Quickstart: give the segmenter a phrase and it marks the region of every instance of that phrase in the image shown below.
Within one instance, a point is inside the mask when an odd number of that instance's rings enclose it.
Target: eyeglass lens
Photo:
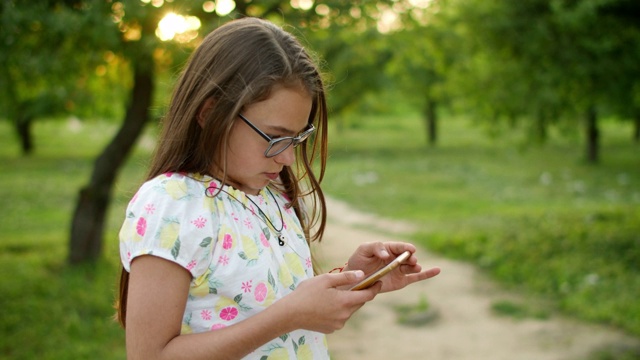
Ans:
[[[294,140],[293,138],[282,138],[284,139],[280,139],[272,140],[267,150],[265,155],[268,157],[272,157],[277,155],[285,150],[291,145],[293,144]]]

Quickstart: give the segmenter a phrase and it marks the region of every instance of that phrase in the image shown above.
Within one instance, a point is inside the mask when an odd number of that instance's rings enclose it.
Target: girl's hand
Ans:
[[[418,264],[418,260],[415,255],[416,247],[410,243],[394,242],[373,242],[360,245],[349,259],[345,270],[361,270],[368,275],[389,263],[396,257],[405,251],[409,251],[413,254],[404,263],[381,279],[382,285],[381,292],[387,292],[401,289],[410,284],[436,276],[440,273],[440,268],[436,267],[425,270]]]
[[[341,273],[320,275],[302,282],[293,292],[274,304],[287,306],[290,319],[296,327],[328,334],[341,329],[349,318],[361,307],[367,302],[373,299],[380,292],[381,284],[377,284],[367,289],[360,291],[351,291],[343,289],[354,285],[364,278],[364,273],[360,271],[346,271]]]

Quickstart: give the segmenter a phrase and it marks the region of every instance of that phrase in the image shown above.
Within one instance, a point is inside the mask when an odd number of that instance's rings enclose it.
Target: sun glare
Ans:
[[[223,16],[230,14],[234,9],[235,9],[236,5],[234,0],[217,0],[216,3],[215,10],[218,15]]]
[[[313,7],[314,1],[312,0],[290,0],[290,3],[292,7],[298,9],[305,10],[305,11],[310,9]]]
[[[161,19],[156,30],[156,35],[160,40],[165,41],[174,40],[180,42],[187,42],[196,38],[201,24],[200,20],[194,16],[183,16],[170,12]]]

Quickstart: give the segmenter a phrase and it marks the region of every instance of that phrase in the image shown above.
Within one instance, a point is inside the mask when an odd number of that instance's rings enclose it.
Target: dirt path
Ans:
[[[439,257],[419,249],[418,256],[424,266],[441,266],[443,272],[437,277],[390,294],[382,294],[355,314],[345,328],[329,336],[329,342],[334,360],[432,359],[479,360],[487,359],[496,360],[569,360],[586,359],[588,354],[595,350],[607,345],[638,346],[639,341],[609,328],[585,324],[565,319],[555,315],[545,320],[528,319],[522,320],[497,316],[491,312],[490,305],[496,301],[518,298],[503,291],[482,276],[470,265]],[[329,268],[342,264],[359,243],[371,241],[395,241],[411,229],[410,225],[378,218],[374,216],[357,212],[340,202],[329,199],[329,219],[325,239],[316,251],[320,260]],[[421,299],[426,298],[430,306],[435,311],[436,319],[420,326],[400,325],[397,320],[397,312],[393,309],[398,305],[417,305]]]

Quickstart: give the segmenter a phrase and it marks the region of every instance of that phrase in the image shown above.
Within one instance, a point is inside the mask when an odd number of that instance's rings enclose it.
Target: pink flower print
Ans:
[[[146,204],[144,208],[148,215],[149,214],[153,214],[155,210],[155,208],[154,204],[150,203],[148,204]]]
[[[223,308],[220,313],[219,317],[224,320],[229,321],[233,320],[238,314],[238,311],[236,307],[230,306],[229,307]]]
[[[127,260],[131,260],[131,253],[129,250],[127,253]]]
[[[223,265],[224,266],[228,265],[229,261],[229,258],[225,255],[223,255],[219,257],[218,263]]]
[[[226,327],[226,325],[222,324],[215,324],[211,326],[211,330],[213,331],[214,330],[218,330]]]
[[[252,280],[247,281],[249,282],[242,282],[242,288],[243,292],[248,293],[252,292],[251,291],[252,285]]]
[[[202,319],[205,320],[211,320],[212,318],[212,314],[210,310],[202,310],[200,314]]]
[[[223,240],[223,249],[228,250],[233,246],[233,239],[231,235],[229,234],[225,234]]]
[[[190,271],[191,270],[196,266],[197,262],[194,260],[192,260],[187,264],[186,269]]]
[[[217,184],[214,182],[210,182],[208,187],[207,190],[209,196],[211,196],[215,195],[217,188]]]
[[[306,258],[306,266],[307,268],[311,268],[312,266],[312,261],[310,257]]]
[[[265,247],[269,247],[270,245],[268,241],[268,240],[264,234],[265,233],[260,233],[260,240],[263,246]]]
[[[253,226],[249,218],[247,218],[244,220],[244,224],[247,229],[252,229],[253,227]]]
[[[239,219],[235,213],[233,212],[232,211],[231,216],[233,219],[233,220],[237,222],[238,220],[239,222]]]
[[[256,287],[254,291],[254,296],[256,301],[261,302],[262,302],[266,299],[267,293],[268,290],[266,284],[261,282]]]
[[[285,206],[284,208],[286,213],[290,215],[291,215],[293,211],[291,207],[289,207]]]
[[[198,228],[200,229],[204,227],[206,223],[206,219],[201,216],[191,222],[193,224]]]
[[[136,231],[138,235],[143,236],[145,234],[147,226],[147,222],[145,218],[144,217],[140,217],[137,222],[136,227]]]

